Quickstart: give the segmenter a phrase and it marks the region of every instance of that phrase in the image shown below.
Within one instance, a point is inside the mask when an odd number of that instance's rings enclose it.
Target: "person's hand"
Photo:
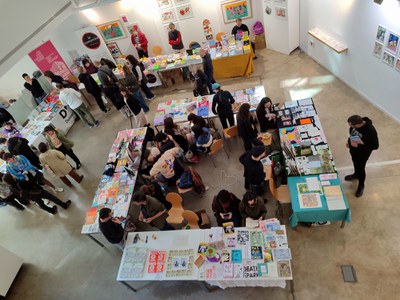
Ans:
[[[351,146],[355,148],[357,148],[359,143],[355,141],[351,141]]]
[[[151,223],[153,219],[154,218],[149,217],[151,218],[143,219],[143,222],[147,223]]]
[[[258,217],[258,221],[264,220],[263,219],[262,215],[259,219]]]
[[[115,217],[111,219],[113,220],[112,221],[115,223],[120,224],[121,222],[119,218]]]
[[[167,136],[169,140],[173,141],[174,140],[172,136],[168,134]]]
[[[140,221],[144,221],[143,213],[141,211],[138,218],[139,220]]]

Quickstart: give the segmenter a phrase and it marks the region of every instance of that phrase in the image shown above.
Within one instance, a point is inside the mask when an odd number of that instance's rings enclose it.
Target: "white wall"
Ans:
[[[399,103],[400,97],[400,73],[391,68],[380,60],[372,55],[378,23],[395,32],[400,33],[400,24],[399,20],[400,10],[399,0],[386,0],[379,6],[372,1],[358,0],[302,0],[300,6],[300,42],[301,48],[317,61],[373,103],[400,121],[400,107]],[[311,37],[306,33],[315,26],[348,46],[349,50],[347,54],[337,54]],[[312,47],[310,41],[314,42]]]

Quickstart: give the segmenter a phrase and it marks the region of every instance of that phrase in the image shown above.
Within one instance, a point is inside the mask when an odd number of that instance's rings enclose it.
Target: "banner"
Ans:
[[[50,40],[49,40],[34,50],[29,53],[29,56],[41,71],[44,72],[48,70],[52,71],[55,74],[61,76],[64,80],[68,80],[73,75],[67,65]]]

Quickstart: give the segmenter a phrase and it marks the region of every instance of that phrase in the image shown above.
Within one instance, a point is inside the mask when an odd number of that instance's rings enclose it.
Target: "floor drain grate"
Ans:
[[[357,282],[357,279],[355,270],[353,266],[351,265],[342,265],[341,267],[342,271],[342,275],[343,275],[344,282]]]

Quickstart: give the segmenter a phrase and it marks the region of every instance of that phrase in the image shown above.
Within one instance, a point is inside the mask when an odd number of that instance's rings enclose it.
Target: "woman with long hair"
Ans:
[[[135,119],[138,128],[143,127],[149,123],[146,116],[143,111],[140,105],[140,101],[127,89],[123,87],[120,90],[122,97],[123,95],[124,101],[132,113]]]
[[[263,143],[257,139],[257,131],[255,127],[255,122],[251,115],[250,110],[250,104],[244,102],[240,107],[237,115],[237,119],[238,135],[242,138],[246,152],[252,148],[252,144],[257,145],[262,145]]]
[[[260,126],[260,130],[261,132],[265,132],[269,129],[276,129],[277,127],[276,120],[276,116],[273,112],[272,107],[273,109],[273,105],[271,100],[269,97],[265,97],[263,98],[262,98],[257,108],[256,113]]]
[[[146,97],[148,100],[152,100],[156,97],[150,90],[147,86],[147,78],[143,72],[144,68],[143,67],[137,59],[132,55],[128,55],[127,54],[126,59],[130,64],[132,67],[132,71],[140,83],[141,88],[144,93],[145,93]]]
[[[139,102],[140,105],[145,113],[149,111],[149,108],[146,103],[140,91],[140,83],[137,79],[137,78],[133,73],[130,67],[126,64],[123,67],[123,71],[125,75],[125,84],[127,89],[136,97]]]

